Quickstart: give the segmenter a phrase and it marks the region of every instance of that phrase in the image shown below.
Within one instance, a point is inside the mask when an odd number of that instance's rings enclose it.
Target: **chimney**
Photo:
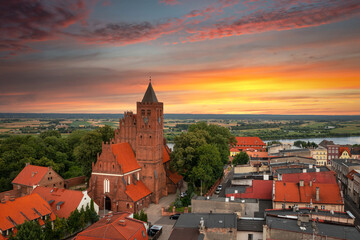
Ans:
[[[316,168],[316,172],[320,172],[320,168]]]
[[[300,180],[299,182],[299,186],[302,187],[304,186],[304,180]]]
[[[303,170],[303,173],[306,173],[307,171],[307,169],[305,167]]]
[[[126,222],[125,219],[123,220],[119,220],[118,224],[119,222],[119,225],[124,226],[126,226]]]
[[[316,201],[317,201],[321,200],[319,198],[319,187],[316,187]]]
[[[312,187],[312,181],[310,179],[309,184],[309,186]]]

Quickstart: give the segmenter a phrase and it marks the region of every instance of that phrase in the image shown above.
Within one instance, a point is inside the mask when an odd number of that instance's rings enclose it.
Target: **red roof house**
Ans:
[[[241,151],[251,150],[266,151],[266,144],[258,137],[236,137],[236,141],[237,141],[236,145],[232,147],[239,149]]]
[[[39,195],[35,193],[26,196],[8,200],[9,201],[3,201],[0,205],[0,229],[4,237],[7,237],[11,232],[15,232],[16,226],[21,224],[27,221],[31,221],[35,220],[39,221],[40,225],[44,225],[44,221],[48,219],[52,221],[55,220],[56,217],[48,203]]]
[[[230,197],[234,196],[235,198],[254,199],[259,199],[270,200],[272,199],[273,181],[271,180],[252,180],[252,186],[247,187],[244,193],[232,193],[226,194],[226,197]]]
[[[38,166],[27,164],[25,167],[17,176],[12,182],[14,188],[21,192],[21,196],[27,195],[31,193],[34,187],[39,186],[64,188],[64,179],[58,174],[50,167],[46,167]]]
[[[116,239],[121,240],[147,240],[149,239],[145,229],[144,222],[134,219],[130,217],[130,213],[124,212],[119,212],[104,218],[89,227],[85,230],[79,233],[75,238],[77,240],[93,240],[97,239],[110,240]]]
[[[328,171],[326,172],[314,172],[300,173],[296,173],[282,174],[281,179],[285,182],[292,182],[299,183],[301,179],[305,182],[309,183],[309,181],[313,181],[313,183],[324,183],[335,184],[337,183],[336,178],[336,173],[332,171]]]
[[[32,192],[38,194],[47,201],[56,215],[61,218],[68,218],[72,212],[76,209],[81,210],[82,206],[85,209],[87,205],[91,206],[89,205],[91,200],[86,191],[82,192],[83,191],[79,191],[64,189],[44,187],[36,187]],[[99,207],[94,203],[95,210],[98,212]]]

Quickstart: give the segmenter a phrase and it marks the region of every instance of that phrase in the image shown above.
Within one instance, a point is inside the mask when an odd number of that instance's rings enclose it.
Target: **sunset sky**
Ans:
[[[11,0],[0,2],[0,112],[47,113],[122,113],[136,108],[136,101],[141,101],[151,76],[153,86],[159,100],[164,103],[164,113],[266,114],[347,115],[360,115],[360,0],[180,0],[94,0],[84,1],[68,0],[48,1]]]

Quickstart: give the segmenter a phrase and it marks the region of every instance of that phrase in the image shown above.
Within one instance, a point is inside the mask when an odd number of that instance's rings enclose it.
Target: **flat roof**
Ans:
[[[311,235],[314,233],[319,236],[324,236],[342,239],[356,240],[360,239],[360,232],[353,226],[349,226],[338,224],[327,223],[323,223],[317,222],[314,231],[313,229],[311,221],[307,223],[302,222],[300,227],[297,224],[297,220],[295,219],[282,218],[267,216],[266,221],[267,226],[272,229],[279,229],[281,230],[302,233]]]
[[[265,223],[267,222],[263,219],[259,220],[261,219],[255,220],[257,219],[237,219],[237,231],[246,231],[259,232],[263,232],[263,225],[267,224]]]
[[[225,214],[221,213],[184,213],[186,214],[181,214],[174,226],[174,228],[198,228],[201,218],[205,221],[204,222],[205,227],[210,228],[236,228],[237,226],[237,215],[234,213]]]

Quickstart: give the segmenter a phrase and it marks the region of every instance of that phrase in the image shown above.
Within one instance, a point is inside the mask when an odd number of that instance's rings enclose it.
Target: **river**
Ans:
[[[284,139],[276,140],[277,141],[279,141],[283,143],[288,143],[292,144],[296,141],[300,140],[303,141],[307,141],[314,142],[317,144],[318,144],[323,140],[325,139],[329,141],[333,141],[336,144],[345,145],[349,145],[360,144],[360,136],[353,136],[349,137],[335,137],[315,138],[309,138],[289,139]],[[174,145],[173,143],[168,143],[169,148],[172,149],[173,149]],[[271,141],[275,141],[275,140],[270,140],[266,141],[263,141],[266,143]]]

